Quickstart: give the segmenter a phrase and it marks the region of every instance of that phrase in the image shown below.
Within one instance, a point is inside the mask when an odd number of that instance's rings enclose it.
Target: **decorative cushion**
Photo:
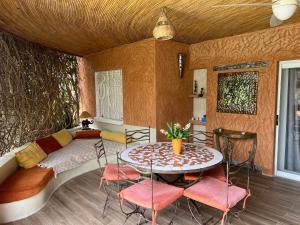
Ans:
[[[41,148],[36,142],[32,143],[27,147],[23,150],[20,151],[15,154],[17,162],[18,162],[19,166],[27,169],[35,166],[41,161],[47,157],[47,155]]]
[[[122,133],[112,132],[103,130],[102,132],[101,130],[101,136],[103,139],[112,141],[117,142],[122,144],[126,144],[126,135]]]
[[[70,132],[69,132],[65,129],[62,130],[51,135],[59,142],[59,144],[62,146],[64,146],[68,144],[72,141],[73,138]]]
[[[128,201],[142,207],[146,208],[151,209],[152,205],[152,187],[151,180],[146,179],[123,190],[119,193],[120,198]],[[156,212],[166,207],[171,204],[183,195],[184,189],[156,181],[153,181],[153,208]]]
[[[99,138],[100,136],[101,131],[99,130],[84,130],[76,132],[74,139],[86,139]]]
[[[139,179],[140,175],[140,173],[139,173],[131,167],[126,165],[120,164],[119,173],[118,175],[118,164],[114,164],[108,163],[110,164],[106,164],[104,170],[102,179],[109,180],[107,181],[126,180],[135,180]]]
[[[28,198],[40,192],[48,183],[52,178],[54,174],[52,169],[43,168],[36,166],[29,169],[20,168],[5,180],[0,186],[0,204],[12,202]]]
[[[45,137],[37,140],[35,142],[42,148],[45,153],[50,154],[50,153],[58,150],[62,147],[56,139],[52,136],[47,136],[49,137]]]
[[[212,177],[203,177],[199,182],[192,186],[188,188],[184,191],[184,196],[217,209],[224,211],[224,212],[233,207],[240,201],[247,196],[247,191],[244,189],[233,185],[228,187],[228,206],[227,203],[227,183]]]

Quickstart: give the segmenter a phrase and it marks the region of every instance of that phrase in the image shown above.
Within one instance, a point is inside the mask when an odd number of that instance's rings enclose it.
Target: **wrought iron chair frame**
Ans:
[[[151,222],[153,223],[152,219],[147,218],[145,214],[145,213],[147,209],[137,205],[134,205],[134,207],[132,211],[128,212],[125,211],[122,205],[122,201],[119,197],[119,200],[121,211],[126,217],[124,222],[123,225],[125,225],[128,220],[131,216],[135,214],[140,215],[140,218],[137,224],[137,225],[141,225],[146,223]],[[152,164],[152,160],[150,158],[150,172],[144,171],[145,170],[140,170],[136,168],[129,164],[128,165],[135,169],[137,171],[142,175],[140,180],[145,179],[150,179],[151,181],[152,204],[151,209],[152,213],[152,217],[153,219],[153,214],[156,213],[153,208],[154,202],[154,191],[153,184],[154,176]],[[176,216],[177,209],[179,204],[176,202],[174,211],[174,215],[171,219],[168,225],[172,225],[174,220]],[[118,173],[119,177],[121,175],[119,169],[120,161],[123,161],[120,157],[120,153],[117,153]],[[120,193],[122,189],[122,186],[120,182],[118,182],[118,193]],[[132,184],[136,184],[137,183],[129,180],[128,182]],[[143,219],[145,221],[140,221]],[[129,203],[132,205],[132,203],[128,202]],[[139,184],[142,185],[144,184]]]
[[[108,204],[109,199],[112,191],[115,191],[111,188],[108,188],[108,183],[107,181],[104,185],[102,179],[105,168],[105,165],[108,164],[107,156],[106,153],[102,137],[100,137],[100,139],[94,146],[96,153],[97,157],[97,161],[100,169],[100,177],[101,177],[99,185],[99,189],[101,189],[102,186],[106,196],[102,212],[102,218],[104,215],[104,213]],[[101,159],[104,155],[105,160],[105,164],[103,168],[101,164]],[[108,181],[113,185],[117,185],[118,184],[117,182],[119,181]],[[127,181],[122,181],[125,182],[129,182]],[[119,164],[118,167],[119,169]],[[117,192],[116,190],[115,192]]]
[[[212,147],[216,146],[215,145],[215,133],[211,132],[201,131],[197,130],[199,131],[193,131],[193,133],[191,133],[188,139],[188,142],[193,143],[198,143],[203,144]],[[196,137],[199,135],[202,135],[206,138]]]
[[[250,161],[246,161],[243,165],[239,165],[247,168],[247,181],[246,185],[247,195],[243,200],[243,207],[242,209],[235,212],[229,212],[231,211],[225,212],[223,213],[223,217],[218,220],[222,220],[222,225],[224,221],[226,225],[226,223],[228,218],[228,214],[232,214],[236,217],[238,217],[240,213],[244,211],[246,207],[246,200],[251,196],[250,183],[250,171],[252,166]],[[228,155],[227,159],[226,157],[225,159],[226,163],[226,182],[227,188],[226,193],[227,199],[226,199],[228,207],[228,204],[229,188],[232,184],[230,177],[231,175],[236,174],[239,170],[233,172],[232,174],[231,171],[230,171],[232,167],[230,166],[231,164],[232,152],[230,148],[227,153]],[[187,198],[188,206],[192,216],[199,225],[204,225],[211,221],[214,217],[216,215],[214,215],[208,219],[203,223],[201,218],[200,218],[200,222],[199,223],[199,218],[196,217],[192,210],[190,202],[194,205],[198,214],[201,217],[201,213],[197,204],[196,201]],[[226,144],[230,143],[229,142],[229,137],[225,136],[224,139]]]
[[[139,142],[148,141],[150,144],[150,126],[147,128],[146,128],[135,130],[131,130],[125,129],[126,141],[126,149],[128,146],[128,144],[135,143],[135,142]]]

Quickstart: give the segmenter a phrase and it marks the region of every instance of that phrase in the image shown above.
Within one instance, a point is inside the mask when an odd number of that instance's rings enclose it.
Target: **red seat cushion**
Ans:
[[[28,198],[40,192],[48,183],[53,177],[54,173],[52,169],[42,168],[37,166],[29,169],[20,168],[16,171],[3,182],[0,186],[0,204],[12,202]]]
[[[124,199],[139,206],[150,209],[152,208],[152,187],[151,180],[146,179],[142,181],[127,188],[121,191],[119,195],[121,199]],[[157,181],[153,181],[153,208],[156,212],[166,207],[171,204],[183,195],[184,189],[173,186],[163,183]]]
[[[210,176],[218,179],[225,182],[226,180],[225,172],[223,166],[221,165],[218,166],[212,169],[205,171],[202,173],[188,173],[184,174],[184,179],[187,181],[194,181],[198,179],[199,179],[200,176]]]
[[[212,177],[203,177],[199,182],[192,186],[188,188],[184,192],[184,196],[212,207],[225,211],[235,206],[236,204],[247,196],[247,191],[244,189],[233,185],[229,186],[228,193],[228,207],[227,204],[227,183]]]
[[[53,136],[50,136],[46,137],[36,140],[36,143],[43,149],[45,153],[50,154],[50,153],[58,150],[63,147],[58,143],[58,142]]]
[[[136,180],[140,178],[140,173],[139,173],[134,169],[131,167],[126,165],[120,164],[119,173],[118,175],[118,164],[113,164],[109,163],[111,164],[106,164],[104,170],[103,174],[102,179],[109,181],[126,180]]]
[[[76,132],[74,139],[87,139],[100,138],[101,131],[99,130],[84,130]]]

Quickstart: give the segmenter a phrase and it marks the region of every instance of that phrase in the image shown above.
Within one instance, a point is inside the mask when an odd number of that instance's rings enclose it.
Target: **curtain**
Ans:
[[[286,129],[285,158],[284,169],[290,171],[300,173],[300,117],[297,113],[297,111],[300,111],[300,68],[294,68],[292,69],[288,69],[288,81],[287,112],[287,124]]]

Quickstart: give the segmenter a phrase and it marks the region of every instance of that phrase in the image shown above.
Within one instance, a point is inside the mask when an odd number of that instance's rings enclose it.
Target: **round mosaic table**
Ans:
[[[152,173],[171,174],[178,174],[187,173],[198,172],[210,169],[221,163],[223,158],[222,154],[218,150],[202,145],[190,143],[183,143],[183,153],[180,155],[176,155],[173,153],[172,144],[168,142],[160,142],[156,143],[153,143],[136,146],[123,150],[120,154],[121,160],[139,169],[149,171],[151,170],[150,165],[152,160]]]

